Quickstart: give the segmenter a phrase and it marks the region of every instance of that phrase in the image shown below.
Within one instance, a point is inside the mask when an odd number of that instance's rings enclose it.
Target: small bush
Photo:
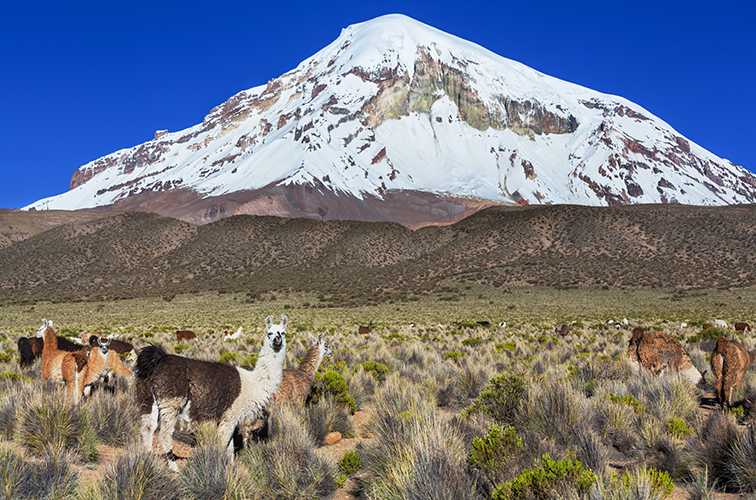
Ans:
[[[177,500],[180,496],[180,491],[173,475],[161,461],[151,453],[132,451],[121,456],[116,463],[107,470],[99,485],[98,496],[104,500],[152,499],[169,500]]]
[[[215,499],[248,498],[244,478],[230,462],[225,450],[215,446],[202,446],[194,449],[192,456],[179,474],[178,481],[184,497],[194,499]]]
[[[347,476],[352,476],[362,468],[362,460],[359,454],[355,450],[351,450],[344,454],[338,465],[339,472]]]
[[[443,359],[455,361],[459,361],[460,360],[464,357],[465,353],[460,351],[449,351],[444,353],[443,358]]]
[[[139,421],[138,410],[131,395],[127,393],[115,395],[99,392],[86,403],[85,409],[88,415],[88,419],[100,440],[110,445],[117,446],[125,446],[134,435]]]
[[[523,440],[517,433],[516,429],[509,425],[503,427],[497,424],[493,424],[484,436],[475,437],[472,441],[469,461],[473,466],[477,467],[486,472],[496,472],[502,467],[508,467],[508,461],[523,448]]]
[[[624,472],[619,476],[614,476],[610,478],[610,487],[615,493],[620,493],[625,497],[632,498],[663,499],[669,496],[674,489],[674,483],[670,476],[667,472],[661,471],[648,467],[641,467],[631,472],[629,471]]]
[[[353,435],[353,430],[348,411],[342,404],[338,404],[331,396],[327,395],[304,409],[310,433],[317,443],[322,443],[326,435],[331,432],[339,432],[345,437],[349,437]]]
[[[185,352],[191,348],[191,345],[187,343],[184,342],[180,342],[175,345],[174,350],[175,354],[181,354]]]
[[[40,455],[49,447],[56,449],[74,450],[78,448],[84,423],[78,407],[73,407],[66,404],[60,396],[44,399],[40,398],[33,401],[21,409],[17,437],[21,444],[33,454]]]
[[[460,343],[464,346],[469,347],[476,347],[482,344],[484,341],[482,338],[478,337],[471,337],[469,338],[465,339]]]
[[[610,394],[609,398],[612,402],[630,407],[638,416],[646,412],[645,405],[643,405],[637,398],[630,394],[619,395],[615,394]]]
[[[537,465],[518,474],[513,480],[502,483],[496,487],[492,494],[493,500],[524,499],[557,499],[567,497],[569,492],[574,492],[578,495],[587,495],[591,488],[597,480],[597,476],[580,461],[568,458],[554,461],[549,454],[544,454]]]
[[[527,395],[527,386],[522,376],[515,374],[504,373],[496,376],[489,381],[472,404],[465,410],[465,414],[480,413],[487,415],[499,422],[504,424],[513,423],[517,409]]]
[[[668,434],[675,438],[679,439],[683,439],[693,434],[693,429],[682,419],[678,417],[673,417],[668,419],[666,423],[666,427]]]
[[[380,362],[372,361],[366,361],[361,364],[364,371],[372,375],[377,381],[383,382],[390,369],[386,364]]]
[[[250,496],[257,498],[281,498],[304,499],[328,497],[335,489],[334,471],[329,461],[314,453],[315,443],[307,429],[307,425],[302,417],[296,414],[292,408],[284,406],[276,409],[271,416],[274,433],[271,439],[245,449],[239,457],[249,471],[250,485]]]
[[[219,358],[219,363],[232,364],[237,364],[239,359],[239,355],[237,352],[225,351],[221,351]]]
[[[316,373],[315,386],[315,401],[325,394],[330,394],[336,401],[349,407],[352,412],[357,410],[356,402],[350,393],[348,385],[340,372],[332,368],[330,368],[322,372]]]

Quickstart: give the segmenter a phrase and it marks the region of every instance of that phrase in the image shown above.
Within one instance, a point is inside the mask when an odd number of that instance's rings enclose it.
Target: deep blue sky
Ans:
[[[339,35],[341,27],[386,13],[401,12],[554,76],[629,98],[666,120],[685,135],[719,155],[756,170],[756,1],[720,1],[714,2],[639,0],[621,6],[612,1],[506,2],[449,1],[409,2],[252,2],[204,1],[68,2],[4,2],[0,16],[0,206],[15,207],[66,190],[72,173],[79,165],[120,148],[149,140],[156,129],[180,129],[199,122],[207,111],[241,89],[258,85],[288,70]]]

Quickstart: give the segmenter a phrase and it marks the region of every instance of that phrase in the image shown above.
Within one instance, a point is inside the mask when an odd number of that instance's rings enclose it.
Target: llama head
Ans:
[[[43,320],[42,326],[38,329],[36,333],[36,337],[41,338],[44,336],[45,332],[49,329],[53,329],[53,321],[45,319],[46,320]]]
[[[321,334],[318,338],[318,345],[321,358],[333,356],[333,352],[331,348],[325,340]]]
[[[95,335],[91,335],[89,338],[89,343],[90,347],[94,350],[99,349],[103,356],[107,356],[111,342],[110,338],[99,337]]]
[[[282,314],[280,323],[274,323],[272,317],[268,316],[265,321],[266,323],[266,330],[265,345],[270,346],[275,353],[279,353],[284,348],[286,339],[285,335],[288,321],[288,317]]]

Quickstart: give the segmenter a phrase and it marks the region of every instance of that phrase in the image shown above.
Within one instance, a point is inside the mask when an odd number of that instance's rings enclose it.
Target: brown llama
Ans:
[[[83,395],[87,397],[90,395],[94,386],[101,382],[108,384],[111,375],[115,375],[128,379],[133,376],[132,370],[123,363],[118,353],[111,348],[112,344],[111,339],[105,339],[92,336],[90,339],[90,349],[83,375],[81,386]]]
[[[722,407],[731,406],[734,393],[742,382],[751,364],[754,360],[754,354],[749,352],[742,343],[723,336],[718,338],[710,360],[712,370],[715,380],[714,384],[716,393]]]
[[[41,335],[38,337],[20,337],[17,342],[19,357],[19,365],[24,368],[32,365],[35,360],[41,357],[43,349],[43,339]],[[57,346],[59,350],[70,352],[74,352],[82,349],[82,345],[77,344],[64,337],[57,336]]]
[[[283,370],[283,377],[278,389],[273,398],[276,403],[289,402],[301,405],[305,403],[310,393],[313,382],[317,371],[325,356],[332,356],[332,351],[322,337],[319,337],[316,343],[311,346],[297,368]]]
[[[176,340],[180,342],[192,340],[196,338],[197,336],[193,331],[187,330],[178,330],[175,332]]]
[[[637,328],[633,330],[627,351],[627,355],[633,366],[639,370],[644,369],[650,371],[655,376],[667,371],[678,373],[694,384],[699,384],[703,379],[702,374],[696,369],[687,353],[677,340],[661,332],[652,332]]]
[[[63,358],[69,353],[58,348],[58,344],[57,335],[52,321],[45,320],[42,326],[37,333],[37,337],[42,337],[43,341],[41,375],[42,380],[63,382],[62,369]],[[79,345],[79,350],[83,347]]]
[[[78,351],[66,353],[62,360],[61,368],[62,378],[66,385],[65,398],[67,402],[77,405],[80,401],[82,393],[82,383],[86,370],[89,354],[89,348],[84,347]]]

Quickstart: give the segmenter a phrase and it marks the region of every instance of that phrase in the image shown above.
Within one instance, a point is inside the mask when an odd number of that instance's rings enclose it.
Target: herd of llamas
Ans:
[[[287,318],[284,314],[276,324],[269,315],[265,321],[265,335],[254,368],[250,370],[218,362],[204,361],[167,353],[161,346],[149,345],[139,350],[133,369],[121,357],[134,351],[134,346],[122,340],[82,334],[79,344],[58,335],[52,322],[45,320],[35,337],[23,337],[18,340],[20,365],[29,365],[41,357],[41,379],[64,384],[67,402],[80,405],[96,389],[108,387],[117,376],[134,382],[134,393],[140,414],[141,442],[145,449],[165,458],[175,471],[177,457],[172,452],[172,440],[177,424],[211,422],[217,426],[219,443],[232,460],[236,436],[248,437],[250,428],[264,436],[268,431],[268,417],[271,405],[286,402],[303,405],[310,393],[317,370],[324,358],[333,354],[321,336],[313,343],[298,368],[285,370]],[[694,384],[699,384],[706,376],[696,368],[682,345],[670,335],[637,327],[632,332],[626,354],[634,368],[655,374],[677,373]],[[716,395],[722,407],[733,404],[733,396],[756,358],[756,352],[749,352],[744,344],[722,334],[716,341],[710,360]],[[196,335],[189,330],[176,332],[178,340],[191,340]],[[750,324],[738,323],[733,327],[740,332],[750,331]],[[240,338],[241,328],[235,334],[226,334],[226,338]],[[556,329],[569,329],[566,324]]]

